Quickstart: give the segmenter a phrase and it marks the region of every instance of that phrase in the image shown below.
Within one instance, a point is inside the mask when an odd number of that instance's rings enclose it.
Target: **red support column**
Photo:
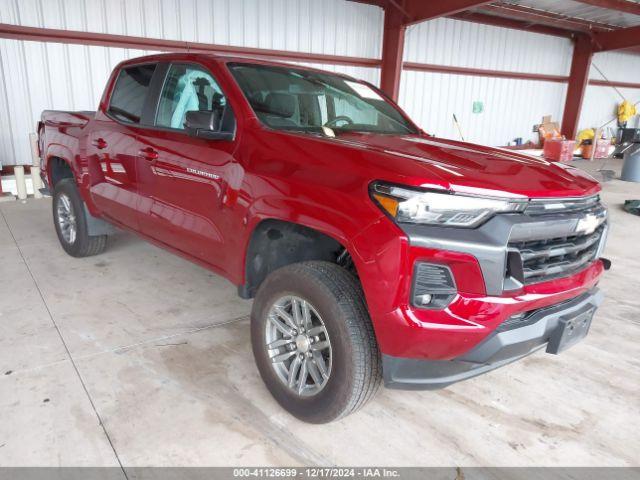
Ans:
[[[589,79],[589,74],[593,53],[593,47],[590,38],[583,35],[576,37],[566,97],[561,129],[562,134],[569,138],[575,138],[582,105]]]
[[[403,60],[403,55],[406,25],[404,23],[403,13],[389,4],[385,11],[382,53],[381,74],[380,88],[390,97],[396,102],[398,98]]]

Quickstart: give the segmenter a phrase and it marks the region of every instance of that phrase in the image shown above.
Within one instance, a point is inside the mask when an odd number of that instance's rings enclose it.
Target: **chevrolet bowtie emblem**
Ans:
[[[576,232],[579,233],[589,234],[596,230],[601,223],[600,219],[596,216],[591,214],[589,214],[579,220],[576,227]]]

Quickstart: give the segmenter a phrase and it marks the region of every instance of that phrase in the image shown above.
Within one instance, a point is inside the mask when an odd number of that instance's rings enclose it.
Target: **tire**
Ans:
[[[374,395],[380,385],[382,376],[381,361],[374,332],[358,281],[352,274],[337,265],[327,262],[313,261],[294,264],[280,268],[269,275],[260,287],[255,298],[251,315],[251,337],[254,356],[261,376],[271,394],[282,407],[296,417],[306,422],[319,424],[334,421],[359,409]],[[300,330],[294,343],[281,330],[283,325],[289,329],[292,325],[283,319],[287,316],[295,322],[293,311],[296,297],[298,303],[307,302],[310,321],[306,330],[302,327],[305,306],[300,306]],[[306,369],[300,366],[296,376],[294,367],[294,386],[289,386],[293,362],[304,362],[306,357]],[[280,328],[269,317],[272,312],[280,323]],[[272,357],[288,358],[284,361],[272,362]],[[278,341],[287,344],[272,349],[266,345],[279,345]],[[304,382],[300,381],[303,371],[307,376]],[[329,374],[318,377],[319,370]],[[283,309],[287,315],[279,317]],[[271,337],[273,331],[280,337]],[[287,310],[287,301],[292,309]]]
[[[103,252],[106,246],[107,235],[90,236],[88,232],[87,221],[84,204],[73,178],[65,178],[55,184],[52,205],[54,226],[61,245],[65,252],[74,257],[84,257],[96,255]],[[70,225],[74,226],[72,234]]]

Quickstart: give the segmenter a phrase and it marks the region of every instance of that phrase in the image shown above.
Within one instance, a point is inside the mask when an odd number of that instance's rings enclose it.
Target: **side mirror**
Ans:
[[[210,140],[233,140],[234,135],[230,132],[225,132],[221,131],[222,118],[219,111],[190,111],[186,113],[184,125],[185,129],[189,135]]]

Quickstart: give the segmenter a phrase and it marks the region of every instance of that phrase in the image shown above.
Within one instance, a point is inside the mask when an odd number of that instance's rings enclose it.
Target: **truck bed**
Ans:
[[[49,110],[42,111],[41,119],[42,123],[47,126],[69,126],[84,127],[95,115],[95,111],[71,111]]]
[[[44,110],[41,116],[41,120],[38,125],[38,145],[43,174],[49,171],[49,158],[56,157],[67,159],[72,159],[83,153],[86,140],[84,134],[85,128],[95,116],[95,111],[68,111]]]

